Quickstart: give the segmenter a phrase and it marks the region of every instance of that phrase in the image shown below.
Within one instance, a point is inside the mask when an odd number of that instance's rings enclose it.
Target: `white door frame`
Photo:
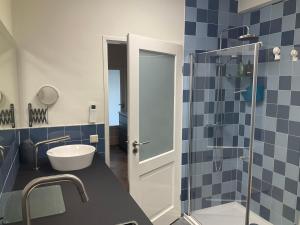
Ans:
[[[108,82],[109,78],[108,79],[109,74],[108,63],[108,44],[127,44],[127,36],[117,36],[103,35],[102,38],[103,68],[103,80],[104,100],[104,117],[105,123],[104,121],[105,143],[105,162],[108,167],[110,167],[110,143],[109,124],[109,86]]]

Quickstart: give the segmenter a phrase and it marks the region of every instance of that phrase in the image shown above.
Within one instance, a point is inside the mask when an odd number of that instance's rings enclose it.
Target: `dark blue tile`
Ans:
[[[257,153],[253,153],[253,163],[258,166],[262,166],[263,164],[263,156],[262,155]]]
[[[212,183],[212,174],[204,174],[202,177],[202,184],[205,185],[211,185]]]
[[[262,217],[266,220],[269,221],[270,219],[270,210],[262,205],[260,205],[260,213],[259,213],[261,217]]]
[[[283,208],[282,213],[283,217],[284,217],[293,223],[295,222],[295,209],[291,208],[288,206],[284,204],[283,203]]]
[[[275,132],[271,131],[265,130],[265,142],[271,144],[275,144]]]
[[[276,131],[279,132],[283,133],[288,134],[288,120],[282,119],[277,119],[276,127]]]
[[[285,171],[286,167],[285,169],[286,166],[284,162],[280,161],[275,159],[274,162],[274,172],[278,173],[282,175],[285,175]]]
[[[212,10],[208,10],[207,21],[208,23],[217,24],[218,24],[218,11]]]
[[[260,23],[260,10],[256,10],[258,11],[251,12],[250,17],[250,25],[254,25],[255,24]]]
[[[183,68],[183,75],[186,76],[190,76],[190,64],[188,63],[184,63]]]
[[[264,155],[268,156],[272,158],[274,158],[274,150],[275,152],[274,147],[274,145],[265,143],[264,146]]]
[[[291,90],[291,76],[280,76],[279,79],[279,90]]]
[[[300,122],[294,121],[289,121],[289,134],[292,135],[296,136],[300,136]]]
[[[271,34],[281,32],[282,28],[282,20],[283,19],[280,18],[270,21],[270,31],[269,33]]]
[[[300,91],[292,91],[291,94],[291,105],[293,105],[300,106]]]
[[[292,136],[294,135],[289,135],[288,138],[288,149],[294,150],[300,152],[300,137]]]
[[[188,153],[183,153],[182,155],[182,159],[181,164],[183,165],[187,165],[188,163]]]
[[[188,198],[188,190],[186,189],[182,190],[181,189],[181,193],[180,197],[181,201],[186,201]]]
[[[300,153],[296,151],[293,150],[289,150],[288,148],[287,153],[287,162],[294,165],[299,166]]]
[[[181,189],[187,189],[188,187],[188,180],[189,182],[188,177],[183,177],[181,180]]]
[[[189,90],[183,90],[183,102],[189,102]]]
[[[267,90],[267,103],[277,104],[278,98],[278,91],[276,90]]]
[[[47,140],[47,128],[32,128],[28,131],[30,132],[30,139],[35,143],[40,141]]]
[[[48,139],[50,139],[64,136],[65,134],[65,127],[49,127],[48,130]]]
[[[207,23],[208,19],[208,10],[202,9],[197,9],[197,22],[200,22]]]
[[[65,127],[65,135],[69,135],[70,136],[72,141],[79,140],[81,141],[82,137],[80,126],[69,126]]]
[[[214,24],[207,24],[207,36],[210,37],[217,37],[218,35],[218,25]]]
[[[297,195],[298,183],[298,182],[287,177],[285,179],[285,190],[286,190],[291,193],[295,195]]]
[[[185,24],[185,35],[196,35],[196,22],[192,22],[186,21]]]
[[[296,21],[295,28],[300,28],[300,13],[297,13],[296,16]]]
[[[182,131],[182,140],[188,140],[189,134],[188,136],[189,132],[189,129],[187,128],[183,128]]]
[[[284,119],[289,119],[290,106],[284,105],[278,105],[277,110],[277,118]]]
[[[4,146],[8,146],[12,144],[15,141],[16,137],[16,131],[12,129],[8,130],[0,130],[0,145]]]
[[[219,0],[209,0],[208,3],[208,9],[213,10],[219,10]]]
[[[103,128],[105,128],[104,125],[105,124],[97,124],[97,133],[99,138],[105,138],[105,129]]]
[[[18,130],[20,131],[20,141],[21,143],[26,140],[30,138],[29,131],[29,129],[25,128],[23,129]]]
[[[90,135],[94,135],[97,134],[97,129],[95,124],[90,124],[92,125],[82,125],[81,128],[82,140],[89,139],[90,139]]]
[[[270,28],[271,24],[270,21],[267,21],[260,24],[260,36],[267,35],[270,33]]]
[[[272,189],[272,197],[279,201],[279,202],[283,202],[283,190],[275,186],[273,186]]]
[[[197,0],[186,0],[185,3],[186,6],[189,7],[197,7]]]
[[[229,5],[229,11],[232,13],[237,13],[238,11],[238,1],[234,0],[230,0]]]
[[[293,45],[294,43],[294,30],[292,30],[290,31],[282,32],[281,40],[281,44],[282,46],[286,46]]]
[[[265,182],[272,184],[273,176],[273,172],[264,168],[263,167],[262,176],[262,180]]]
[[[105,153],[105,140],[101,138],[97,144],[97,152],[101,154]]]
[[[288,0],[284,2],[283,13],[284,16],[291,15],[289,14],[294,14],[296,11],[296,0]]]

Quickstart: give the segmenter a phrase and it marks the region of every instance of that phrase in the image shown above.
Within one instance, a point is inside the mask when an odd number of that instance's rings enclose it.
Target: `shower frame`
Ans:
[[[255,122],[256,102],[257,82],[258,64],[259,50],[262,46],[262,42],[258,42],[253,44],[248,44],[227,48],[210,51],[201,54],[207,54],[221,51],[225,51],[236,48],[241,48],[249,46],[254,46],[254,55],[253,68],[252,91],[251,113],[250,130],[249,144],[248,153],[248,176],[247,191],[246,206],[245,225],[249,225],[250,208],[250,204],[252,187],[252,177],[253,155],[253,146],[254,142]],[[192,159],[192,148],[193,128],[192,130],[193,124],[193,114],[192,116],[193,110],[193,93],[194,67],[194,63],[195,54],[192,52],[189,56],[190,73],[189,88],[190,92],[189,99],[189,131],[188,138],[189,142],[188,173],[188,210],[187,214],[184,214],[184,218],[189,222],[194,225],[199,225],[199,221],[192,216],[191,201],[191,183],[192,169],[191,165]]]

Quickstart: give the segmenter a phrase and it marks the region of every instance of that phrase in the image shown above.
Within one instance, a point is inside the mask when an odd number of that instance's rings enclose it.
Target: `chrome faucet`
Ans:
[[[89,200],[85,187],[82,181],[76,176],[68,174],[64,174],[60,175],[56,175],[52,176],[41,177],[34,179],[28,183],[25,187],[22,192],[22,210],[23,222],[27,225],[31,225],[31,220],[29,202],[29,197],[33,190],[39,186],[48,184],[51,185],[63,182],[69,182],[73,183],[76,187],[81,197],[81,201],[84,203],[88,202]]]
[[[0,152],[1,160],[4,160],[5,154],[4,156],[5,152],[4,154],[5,148],[4,147],[0,145]]]
[[[39,146],[43,144],[52,144],[61,142],[66,141],[71,139],[69,135],[67,136],[65,136],[51,139],[38,142],[35,144],[35,148],[34,163],[35,161],[34,169],[37,170],[39,169],[38,164],[38,156]]]

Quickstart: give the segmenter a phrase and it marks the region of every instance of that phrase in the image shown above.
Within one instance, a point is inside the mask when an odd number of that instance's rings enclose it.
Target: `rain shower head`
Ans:
[[[243,41],[248,41],[257,40],[258,37],[255,35],[248,33],[243,35],[242,35],[238,37],[238,40]]]

